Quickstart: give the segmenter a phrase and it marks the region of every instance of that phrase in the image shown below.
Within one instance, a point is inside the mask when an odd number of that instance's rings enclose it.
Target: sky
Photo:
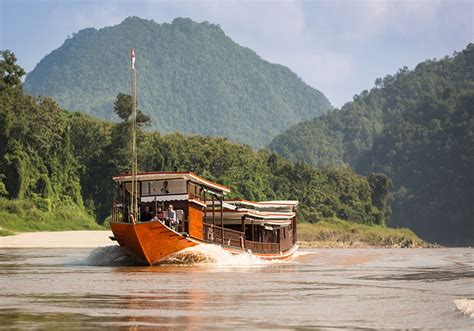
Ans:
[[[16,55],[19,63],[29,73],[44,56],[62,45],[66,38],[79,30],[89,27],[100,28],[118,24],[129,16],[152,19],[158,23],[170,22],[177,17],[188,17],[199,22],[206,21],[220,25],[224,32],[240,45],[251,48],[265,60],[286,66],[298,74],[306,83],[323,92],[335,107],[339,107],[364,90],[372,88],[377,78],[396,73],[399,68],[406,66],[411,69],[424,60],[443,57],[465,48],[467,44],[474,41],[474,0],[443,1],[439,0],[402,0],[398,1],[366,0],[343,0],[232,1],[196,0],[192,1],[124,0],[98,0],[94,1],[78,0],[0,0],[0,49],[11,49]]]

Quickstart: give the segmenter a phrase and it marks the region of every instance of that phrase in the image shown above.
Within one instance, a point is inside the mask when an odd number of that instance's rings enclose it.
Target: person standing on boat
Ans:
[[[171,203],[168,208],[167,215],[167,219],[169,223],[170,227],[174,228],[177,224],[177,222],[176,211],[173,210],[173,206]]]

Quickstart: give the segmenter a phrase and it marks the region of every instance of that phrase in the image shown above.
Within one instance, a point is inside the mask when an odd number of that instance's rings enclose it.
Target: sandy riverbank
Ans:
[[[114,245],[114,242],[109,239],[109,236],[113,233],[110,231],[59,231],[57,232],[34,232],[22,233],[11,236],[0,237],[0,248],[50,248],[89,247],[100,247]]]

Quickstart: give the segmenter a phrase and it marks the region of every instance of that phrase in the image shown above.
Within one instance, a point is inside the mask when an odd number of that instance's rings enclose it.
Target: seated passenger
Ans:
[[[157,207],[157,209],[155,215],[155,219],[162,221],[164,220],[162,208],[161,207]]]
[[[164,221],[167,219],[167,212],[166,210],[162,210],[159,215],[160,219]]]
[[[149,206],[145,206],[145,210],[141,213],[140,217],[140,221],[143,222],[147,222],[153,219],[153,215],[150,211],[150,210]]]

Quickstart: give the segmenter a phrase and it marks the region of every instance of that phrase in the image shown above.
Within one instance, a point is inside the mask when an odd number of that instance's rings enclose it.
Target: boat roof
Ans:
[[[295,200],[276,200],[272,201],[262,201],[258,202],[259,205],[270,206],[293,206],[295,207],[299,205],[299,201]]]
[[[189,180],[206,187],[225,193],[229,193],[231,190],[227,187],[203,178],[197,175],[192,172],[179,172],[162,171],[158,172],[145,172],[137,174],[137,181],[162,180],[182,179]],[[132,176],[129,172],[128,174],[114,175],[113,180],[120,183],[125,182],[131,181]]]
[[[291,219],[295,216],[295,212],[283,212],[279,213],[275,212],[270,212],[272,213],[250,210],[245,210],[247,209],[243,210],[233,211],[228,211],[225,216],[226,217],[232,218],[232,217],[240,219],[241,216],[247,216],[251,218],[253,218],[265,220],[271,220],[275,221],[280,220],[287,220]]]
[[[284,210],[291,211],[299,205],[299,201],[293,200],[286,200],[264,201],[257,202],[241,199],[233,199],[229,200],[224,200],[224,207],[231,209],[229,205],[242,208],[249,207],[253,209],[260,210]]]
[[[286,226],[291,224],[292,220],[295,216],[295,212],[287,213],[268,213],[253,211],[245,210],[233,211],[225,210],[223,218],[223,222],[227,224],[241,224],[243,221],[246,224],[251,224],[251,222],[255,222],[255,224],[265,225],[269,225]],[[212,214],[206,213],[206,218],[208,222],[212,219]],[[245,218],[242,221],[242,216]]]
[[[296,207],[300,202],[292,200],[284,201],[270,201],[256,202],[240,199],[233,199],[231,200],[224,200],[223,205],[225,214],[224,218],[229,219],[235,219],[239,220],[243,216],[251,219],[260,220],[267,224],[272,222],[276,224],[285,223],[285,224],[295,216],[295,211]],[[208,207],[212,206],[212,202],[208,201],[206,203]],[[219,205],[220,201],[214,201],[214,205]]]

